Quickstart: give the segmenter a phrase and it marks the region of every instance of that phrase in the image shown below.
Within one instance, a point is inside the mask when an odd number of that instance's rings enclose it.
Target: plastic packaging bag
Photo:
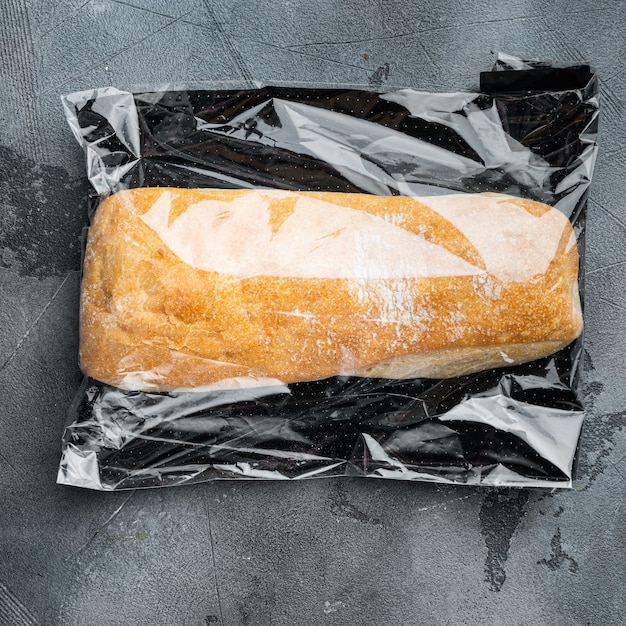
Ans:
[[[489,277],[489,308],[462,332],[496,332],[499,296],[510,287],[509,274],[494,286],[492,277],[520,266],[520,259],[508,258],[496,239],[511,236],[528,265],[541,256],[544,269],[561,253],[572,263],[574,237],[583,264],[586,197],[596,157],[597,87],[589,66],[560,67],[501,56],[493,71],[481,74],[481,93],[435,94],[400,88],[377,93],[361,87],[261,86],[153,91],[133,94],[110,88],[72,94],[63,99],[69,125],[86,152],[88,176],[95,190],[83,285],[81,343],[82,367],[102,380],[86,377],[69,414],[58,483],[107,490],[172,485],[222,478],[285,479],[345,475],[486,485],[571,487],[583,414],[578,390],[583,336],[565,341],[532,361],[502,352],[488,367],[463,353],[471,366],[451,372],[403,366],[385,348],[410,343],[420,325],[422,343],[447,331],[445,350],[459,344],[452,331],[468,312],[462,308],[462,285]],[[478,208],[473,222],[447,206],[450,198],[502,200],[504,196],[475,196],[498,193],[551,206],[526,203],[540,227],[529,235],[516,231],[512,212],[490,248],[482,243],[483,266],[470,255],[491,215]],[[546,318],[550,295],[564,289],[562,275],[539,287],[536,267],[516,288],[516,317]],[[437,297],[450,293],[446,313],[457,325],[420,319],[440,277],[449,281]],[[388,281],[373,323],[359,303],[372,300],[372,283]],[[207,376],[205,346],[216,345],[235,362],[220,358]],[[337,281],[366,285],[359,296],[334,296]],[[183,327],[184,316],[199,311],[213,326]],[[349,329],[340,325],[335,307],[350,300]],[[370,348],[384,364],[383,370],[366,368]],[[374,335],[392,328],[399,337],[376,342]],[[560,318],[549,331],[560,337],[567,322]],[[414,206],[419,206],[420,225],[408,228]],[[315,306],[335,311],[327,316],[306,309]],[[373,196],[392,197],[384,210]],[[283,317],[269,323],[260,310]],[[255,196],[255,206],[233,200]],[[561,225],[544,241],[550,223]],[[293,244],[277,244],[291,231]],[[448,233],[450,223],[459,231],[458,239]],[[336,364],[323,368],[332,351]],[[248,297],[253,309],[239,306]],[[375,232],[385,244],[374,246]],[[249,354],[266,356],[251,363]],[[191,198],[182,209],[179,197]]]

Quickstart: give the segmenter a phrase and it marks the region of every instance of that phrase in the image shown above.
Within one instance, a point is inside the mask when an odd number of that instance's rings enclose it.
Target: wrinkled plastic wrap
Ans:
[[[578,393],[582,344],[579,291],[582,297],[586,198],[595,161],[598,106],[595,77],[587,65],[560,67],[501,56],[493,71],[481,74],[481,93],[427,93],[409,89],[370,90],[363,87],[234,86],[127,93],[110,87],[72,94],[63,100],[70,127],[86,152],[88,177],[94,188],[81,294],[81,366],[86,376],[70,412],[57,482],[103,490],[175,485],[220,478],[289,479],[344,475],[485,485],[571,487],[584,411]]]

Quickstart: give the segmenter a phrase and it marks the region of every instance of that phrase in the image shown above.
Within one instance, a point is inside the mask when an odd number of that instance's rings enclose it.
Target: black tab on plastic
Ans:
[[[553,91],[557,92],[583,89],[593,77],[593,73],[589,65],[583,64],[560,68],[556,67],[538,67],[526,70],[505,70],[485,72],[480,73],[480,91],[488,94],[514,92]]]

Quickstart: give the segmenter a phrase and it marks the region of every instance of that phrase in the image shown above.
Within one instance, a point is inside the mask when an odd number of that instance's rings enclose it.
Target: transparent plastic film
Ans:
[[[96,193],[84,255],[80,325],[80,364],[86,378],[71,409],[58,478],[59,483],[105,490],[172,485],[222,478],[292,479],[346,475],[484,485],[571,487],[583,414],[578,392],[583,321],[581,296],[586,198],[595,162],[598,107],[595,76],[587,66],[558,66],[501,55],[493,71],[481,74],[482,93],[432,93],[394,88],[381,93],[353,86],[247,86],[243,88],[168,89],[134,93],[108,88],[68,95],[63,102],[72,131],[86,152],[88,175]]]

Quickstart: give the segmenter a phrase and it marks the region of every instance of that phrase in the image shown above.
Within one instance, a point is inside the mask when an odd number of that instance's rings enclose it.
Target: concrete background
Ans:
[[[0,484],[0,624],[101,625],[401,625],[617,625],[626,623],[626,518],[624,510],[626,471],[626,292],[624,288],[626,167],[626,3],[617,1],[521,0],[472,2],[396,0],[170,1],[162,0],[0,0]],[[476,89],[479,71],[491,68],[497,52],[566,61],[590,61],[602,82],[600,153],[589,204],[586,312],[585,395],[588,410],[576,490],[565,492],[498,490],[344,479],[293,483],[223,482],[182,488],[104,494],[54,485],[65,413],[81,378],[76,364],[79,244],[87,193],[82,154],[64,121],[59,94],[108,84],[122,88],[193,80],[262,79],[406,85],[427,90]]]

